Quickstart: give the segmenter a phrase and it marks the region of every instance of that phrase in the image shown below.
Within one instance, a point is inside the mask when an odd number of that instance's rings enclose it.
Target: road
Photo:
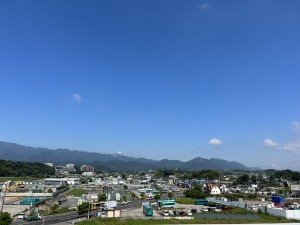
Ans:
[[[12,225],[40,225],[42,224],[47,225],[54,224],[58,223],[72,220],[77,219],[85,216],[80,216],[76,213],[78,212],[69,212],[67,213],[51,215],[44,217],[44,219],[35,221],[25,221],[20,219],[12,221]]]

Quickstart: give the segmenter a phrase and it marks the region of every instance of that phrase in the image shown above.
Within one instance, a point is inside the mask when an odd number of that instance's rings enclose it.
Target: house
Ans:
[[[300,184],[291,184],[291,195],[294,196],[300,196]]]
[[[220,195],[221,193],[221,191],[219,187],[217,186],[213,186],[210,191],[210,194],[213,195]]]

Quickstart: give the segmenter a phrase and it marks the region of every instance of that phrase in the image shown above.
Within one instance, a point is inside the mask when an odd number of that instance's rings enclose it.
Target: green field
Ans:
[[[158,219],[146,217],[143,219],[109,218],[94,218],[88,221],[83,221],[75,224],[82,225],[139,225],[150,224],[148,225],[157,224],[244,224],[267,223],[291,223],[300,222],[293,220],[289,220],[279,217],[273,216],[269,214],[262,213],[258,213],[240,208],[235,208],[229,211],[205,213],[195,214],[195,218],[198,214],[200,216],[207,215],[207,218],[196,218],[188,220],[175,219]],[[190,200],[182,199],[184,201],[188,201]]]
[[[176,203],[181,204],[194,204],[195,203],[195,199],[190,198],[186,198],[182,197],[180,198],[176,198],[175,201],[176,199]]]
[[[4,182],[9,180],[14,181],[36,181],[43,180],[42,178],[26,177],[0,177],[0,182]]]
[[[88,192],[88,190],[82,189],[74,189],[70,191],[67,193],[70,197],[70,195],[74,195],[76,197],[80,197],[84,194],[87,194]]]
[[[294,221],[290,221],[285,219],[277,218],[271,216],[265,215],[267,216],[262,216],[261,219],[253,220],[227,220],[221,219],[223,220],[209,219],[193,219],[189,220],[169,219],[165,219],[167,220],[161,219],[126,219],[108,218],[92,219],[88,221],[83,221],[75,224],[80,225],[143,225],[147,224],[151,225],[160,224],[234,224],[239,223],[244,224],[267,223],[283,223],[296,222]]]

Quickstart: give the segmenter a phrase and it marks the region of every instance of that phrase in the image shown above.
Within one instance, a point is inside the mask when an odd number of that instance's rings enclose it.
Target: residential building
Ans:
[[[89,165],[82,165],[80,169],[82,172],[94,172],[94,167]]]

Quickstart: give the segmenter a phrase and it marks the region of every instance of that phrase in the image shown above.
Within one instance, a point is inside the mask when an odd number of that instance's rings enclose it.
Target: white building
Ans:
[[[44,163],[44,164],[49,166],[52,167],[55,165],[52,163]]]
[[[291,189],[292,195],[300,195],[300,184],[291,184]]]
[[[219,187],[217,186],[213,186],[211,190],[210,194],[215,195],[220,195],[221,193],[221,191]]]
[[[74,169],[74,166],[76,165],[72,164],[66,164],[66,167],[69,169]]]
[[[48,178],[44,180],[44,184],[46,185],[57,186],[62,186],[67,184],[67,179],[63,178]]]
[[[89,176],[90,177],[95,175],[95,173],[93,172],[84,172],[83,171],[82,176]]]
[[[67,183],[70,185],[80,185],[80,178],[67,178]]]

